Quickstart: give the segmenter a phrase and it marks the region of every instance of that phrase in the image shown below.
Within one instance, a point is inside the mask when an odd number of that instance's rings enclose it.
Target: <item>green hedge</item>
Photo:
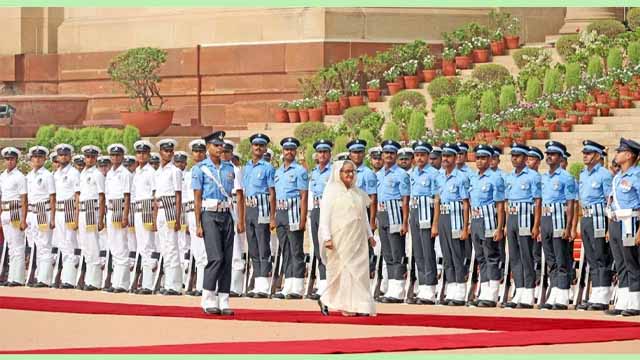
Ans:
[[[106,152],[107,147],[111,144],[118,143],[124,144],[130,154],[134,152],[133,144],[141,138],[138,129],[132,126],[127,126],[123,129],[94,127],[86,127],[78,129],[72,129],[61,127],[59,128],[53,125],[39,127],[34,140],[29,142],[27,146],[41,145],[51,149],[56,145],[62,143],[71,144],[74,148],[76,153],[79,153],[82,147],[86,145],[94,145],[100,147],[103,152]]]
[[[565,68],[566,73],[565,76],[565,85],[567,89],[578,86],[582,83],[581,76],[581,69],[580,64],[576,63],[568,63]]]
[[[306,143],[315,141],[318,136],[328,130],[327,126],[323,123],[319,122],[309,122],[298,125],[294,131],[294,136],[302,143]]]
[[[471,97],[467,95],[462,95],[457,98],[455,109],[455,122],[459,125],[472,122],[477,119],[477,108],[476,104],[472,101]]]
[[[537,58],[543,50],[542,48],[526,47],[528,48],[523,48],[516,50],[512,56],[517,66],[521,69],[528,64],[531,58]]]
[[[452,128],[454,124],[453,118],[453,114],[450,107],[446,105],[440,105],[435,109],[434,122],[434,128],[438,130],[448,130]]]
[[[391,122],[387,122],[384,131],[383,139],[386,140],[391,140],[400,141],[400,129],[396,123],[392,121]]]
[[[640,8],[632,8],[627,14],[627,18],[628,24],[631,30],[634,31],[640,27]]]
[[[620,48],[614,47],[615,48],[610,48],[607,57],[607,68],[610,70],[617,69],[621,69],[623,64],[623,58],[622,51]]]
[[[516,88],[512,85],[506,85],[501,88],[501,91],[499,99],[500,109],[503,111],[516,104],[517,103]]]
[[[587,68],[587,73],[589,76],[593,78],[597,78],[602,77],[603,73],[603,66],[601,57],[594,55],[589,60]]]
[[[411,115],[409,121],[407,132],[410,139],[419,139],[423,137],[425,133],[425,118],[424,113],[420,111],[414,110]]]
[[[533,77],[528,79],[525,97],[528,103],[529,102],[534,102],[540,97],[542,93],[542,89],[540,80],[535,77]]]
[[[627,50],[628,54],[628,60],[630,64],[635,65],[639,64],[640,62],[640,43],[639,41],[635,41],[630,43]]]
[[[595,31],[600,35],[605,35],[610,38],[614,38],[621,33],[625,32],[625,26],[620,21],[611,19],[605,20],[598,20],[593,22],[587,26],[587,32]]]
[[[359,124],[365,117],[373,112],[368,106],[364,105],[362,106],[358,106],[349,108],[344,112],[343,117],[345,122],[350,126]]]
[[[512,77],[509,71],[505,66],[498,64],[486,64],[482,65],[477,65],[473,71],[472,76],[480,81],[493,84],[498,83],[502,85],[503,84],[512,79]]]
[[[574,54],[576,50],[573,46],[580,43],[578,34],[570,34],[568,35],[562,35],[558,40],[555,45],[556,48],[560,56],[565,60],[570,56]]]
[[[424,95],[418,92],[410,90],[402,90],[392,97],[389,104],[390,106],[390,110],[393,112],[398,108],[404,104],[410,104],[411,107],[422,110],[426,109],[426,99]]]
[[[480,105],[480,110],[482,114],[494,114],[498,112],[499,108],[498,100],[494,92],[490,90],[486,90],[482,95]]]
[[[558,69],[554,68],[551,68],[546,71],[543,86],[543,90],[544,94],[551,94],[558,93],[562,91],[563,87],[562,75]]]
[[[460,80],[456,77],[445,77],[441,76],[436,78],[429,83],[428,88],[428,92],[434,101],[441,97],[449,95],[451,96],[456,95],[461,85]]]

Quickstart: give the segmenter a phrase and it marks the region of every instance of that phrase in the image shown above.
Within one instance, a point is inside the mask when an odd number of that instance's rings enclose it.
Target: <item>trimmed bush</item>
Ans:
[[[602,77],[603,73],[603,67],[602,60],[599,56],[595,55],[594,54],[589,60],[587,68],[587,73],[590,77],[595,78],[597,78]]]
[[[501,89],[499,100],[500,110],[503,111],[517,103],[516,90],[513,85],[504,85]]]
[[[348,137],[345,135],[341,135],[337,137],[336,138],[334,142],[333,152],[337,154],[338,153],[347,151],[346,144],[350,141]]]
[[[482,65],[477,65],[473,71],[472,76],[482,82],[490,83],[495,84],[495,83],[502,84],[512,79],[512,77],[509,71],[505,66],[497,64],[486,64]]]
[[[134,153],[133,143],[141,138],[138,129],[132,126],[127,126],[123,129],[92,127],[86,127],[78,129],[72,129],[61,127],[59,128],[53,125],[39,127],[34,141],[29,141],[27,146],[41,145],[51,149],[57,144],[64,143],[72,145],[78,154],[84,145],[95,145],[102,149],[102,151],[106,151],[107,146],[114,143],[120,143],[126,146],[130,153]]]
[[[319,122],[306,122],[308,123],[303,123],[297,126],[294,131],[294,136],[302,143],[313,142],[319,135],[327,130],[327,126],[323,123]]]
[[[632,8],[632,9],[628,11],[627,16],[628,25],[632,31],[636,31],[640,26],[640,8]]]
[[[494,92],[495,91],[487,90],[482,95],[480,105],[480,110],[482,114],[494,114],[499,111],[499,107],[498,100]]]
[[[630,64],[635,65],[640,64],[640,41],[635,41],[630,43],[627,49],[628,55],[628,60]]]
[[[409,90],[402,90],[392,97],[389,104],[392,112],[401,106],[407,104],[414,108],[424,110],[426,107],[426,99],[424,95],[418,92]]]
[[[456,77],[445,77],[441,76],[436,78],[429,83],[428,88],[428,92],[434,101],[444,96],[449,95],[455,95],[460,87],[461,85],[460,80]]]
[[[581,85],[581,69],[580,64],[576,63],[568,63],[565,68],[565,85],[567,89]]]
[[[521,69],[529,63],[532,58],[537,58],[543,50],[540,48],[527,47],[529,48],[522,48],[514,52],[512,56],[517,66]]]
[[[546,71],[544,80],[543,89],[544,94],[550,94],[557,93],[561,92],[563,87],[562,80],[562,75],[558,69],[552,68]]]
[[[375,137],[370,130],[366,129],[361,129],[358,135],[358,138],[366,141],[367,143],[366,150],[376,145],[376,141]]]
[[[449,106],[443,104],[438,106],[435,111],[434,120],[434,128],[438,130],[447,130],[452,128],[454,124],[453,118],[453,114]]]
[[[469,95],[462,95],[457,98],[455,109],[455,122],[459,125],[472,122],[477,119],[477,107]]]
[[[541,84],[540,80],[535,77],[530,77],[527,82],[527,86],[525,96],[527,102],[534,102],[541,96],[542,92]]]
[[[610,49],[607,58],[607,66],[609,70],[618,69],[622,68],[623,59],[622,52],[620,48],[615,47]]]
[[[575,49],[573,46],[580,43],[578,34],[571,34],[567,35],[562,35],[557,41],[555,46],[560,56],[565,60],[571,55],[575,54]]]
[[[364,105],[363,106],[359,106],[348,108],[344,113],[343,117],[348,126],[352,126],[360,123],[362,120],[364,118],[373,112],[368,106]]]
[[[568,171],[575,179],[579,179],[580,175],[580,174],[584,168],[584,164],[582,163],[574,163],[569,166],[569,171]]]
[[[425,117],[423,112],[414,110],[410,117],[408,126],[407,133],[410,139],[418,139],[422,138],[425,133]]]
[[[395,122],[391,121],[387,122],[384,130],[383,137],[384,140],[391,140],[400,141],[400,130],[398,126]]]
[[[599,20],[595,21],[588,25],[587,32],[597,31],[595,32],[600,35],[604,35],[610,38],[614,38],[621,33],[625,32],[625,27],[620,21],[611,19],[604,20]]]

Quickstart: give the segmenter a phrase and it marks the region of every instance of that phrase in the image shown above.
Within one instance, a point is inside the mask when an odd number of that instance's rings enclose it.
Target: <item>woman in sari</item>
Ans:
[[[323,246],[321,250],[321,257],[327,268],[327,281],[326,288],[318,302],[324,315],[328,315],[329,308],[341,311],[344,316],[362,316],[375,315],[375,304],[370,290],[369,267],[369,256],[368,243],[375,244],[367,216],[367,207],[370,202],[369,196],[356,186],[356,168],[353,162],[347,160],[335,162],[321,201],[319,232],[319,241]]]

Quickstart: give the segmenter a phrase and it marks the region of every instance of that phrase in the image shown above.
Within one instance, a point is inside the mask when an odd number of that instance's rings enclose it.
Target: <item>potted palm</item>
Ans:
[[[422,71],[424,79],[425,82],[429,82],[433,80],[436,76],[435,63],[435,57],[432,55],[426,55],[423,60],[423,71]]]
[[[141,136],[158,136],[172,124],[174,110],[162,110],[165,101],[159,91],[158,85],[161,81],[159,74],[159,68],[167,61],[167,54],[165,50],[149,47],[131,49],[121,53],[111,60],[107,72],[112,80],[122,85],[129,98],[137,100],[136,105],[127,111],[121,111],[121,119],[124,125],[132,125],[139,129]],[[156,97],[160,102],[153,103]]]
[[[367,82],[367,93],[368,101],[371,102],[378,102],[380,97],[380,80],[378,79],[372,79]]]
[[[452,48],[445,48],[442,53],[442,71],[444,76],[456,76],[456,64],[455,60],[456,56],[456,50]]]
[[[405,83],[405,89],[416,89],[418,86],[418,77],[416,76],[418,65],[417,60],[413,59],[408,61],[407,61],[402,64],[402,70],[404,74],[403,78]]]

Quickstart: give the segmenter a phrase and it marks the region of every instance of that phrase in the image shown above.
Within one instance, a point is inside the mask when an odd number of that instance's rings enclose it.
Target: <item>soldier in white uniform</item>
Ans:
[[[55,228],[53,231],[53,244],[58,247],[62,260],[62,272],[60,277],[61,287],[67,289],[71,289],[75,287],[76,274],[79,260],[75,249],[79,249],[77,238],[77,214],[76,209],[80,188],[80,174],[76,168],[72,166],[70,162],[72,152],[74,151],[73,146],[66,144],[59,144],[53,148],[57,154],[57,158],[59,166],[53,175],[56,189],[56,207]],[[54,274],[53,285],[56,286],[55,282],[57,274]]]
[[[29,207],[29,212],[27,216],[28,232],[28,238],[32,247],[36,246],[36,256],[37,266],[35,278],[37,282],[35,287],[47,287],[51,284],[53,267],[52,240],[52,231],[55,227],[55,205],[56,196],[55,183],[52,173],[43,167],[49,150],[42,146],[35,146],[29,149],[32,170],[27,174],[27,188]]]
[[[80,154],[76,154],[78,155],[73,156],[72,161],[74,167],[80,174],[86,165],[86,163],[84,155]]]
[[[237,297],[242,295],[245,265],[245,260],[242,255],[246,252],[246,233],[241,233],[235,232],[234,237],[233,256],[231,276],[230,297]],[[223,151],[221,159],[228,162],[233,166],[236,179],[242,179],[242,172],[239,164],[233,162],[233,153],[235,145],[232,141],[224,140]],[[233,203],[234,219],[238,219],[237,206],[237,189],[233,189],[232,193]]]
[[[79,196],[78,239],[79,246],[81,250],[81,255],[86,265],[84,280],[86,290],[96,290],[102,285],[102,261],[100,257],[100,253],[103,248],[99,240],[99,232],[105,228],[104,219],[106,211],[105,198],[105,175],[96,167],[97,159],[101,152],[97,146],[91,145],[83,146],[81,150],[85,156],[85,167],[80,175]]]
[[[113,265],[113,273],[111,279],[111,286],[104,290],[111,292],[126,292],[130,285],[129,256],[127,233],[130,205],[130,197],[132,176],[128,169],[122,166],[126,149],[124,145],[120,144],[112,144],[108,147],[108,151],[111,157],[112,167],[107,174],[105,182],[105,193],[108,207],[107,216],[107,234]]]
[[[141,260],[142,276],[141,286],[138,290],[135,283],[132,288],[140,295],[147,295],[152,294],[153,285],[155,274],[158,268],[159,250],[156,245],[155,237],[156,231],[155,218],[153,215],[153,203],[155,187],[155,170],[149,162],[152,144],[145,140],[138,140],[134,145],[138,166],[135,171],[132,184],[132,197],[134,212],[134,227],[136,235],[137,245],[136,251]]]
[[[128,227],[126,230],[126,234],[129,252],[129,262],[130,270],[132,270],[135,263],[137,244],[135,229],[134,224],[135,226],[134,214],[135,212],[133,208],[133,202],[131,200],[130,205],[128,223]],[[133,179],[137,165],[136,157],[132,155],[125,155],[123,162],[123,166],[128,169],[131,174],[131,178]],[[133,199],[133,194],[132,192],[130,198]]]
[[[192,187],[192,170],[188,169],[184,173],[183,177],[184,181],[183,186],[182,200],[184,205],[185,219],[187,223],[190,241],[190,253],[195,262],[196,274],[196,278],[195,291],[187,292],[187,295],[201,296],[203,287],[204,272],[207,262],[207,257],[204,244],[204,238],[197,236],[197,230],[194,206],[194,193]],[[195,139],[188,144],[191,151],[194,166],[206,158],[206,144],[204,140],[200,139]]]
[[[179,169],[182,176],[182,189],[181,216],[180,223],[181,227],[177,235],[178,237],[178,245],[182,270],[183,284],[186,284],[188,273],[188,269],[190,257],[189,248],[190,250],[190,236],[187,230],[187,223],[185,219],[185,210],[186,200],[184,195],[187,181],[190,178],[185,177],[188,157],[187,153],[183,151],[175,151],[173,161],[175,166]]]
[[[163,139],[156,144],[160,150],[161,164],[156,172],[155,179],[156,187],[155,198],[157,210],[157,231],[160,243],[161,255],[163,260],[164,282],[164,295],[181,295],[182,285],[182,273],[177,235],[181,227],[180,220],[181,216],[182,172],[172,163],[176,141],[172,139]]]
[[[17,167],[18,159],[20,155],[20,151],[13,147],[7,147],[2,150],[1,154],[5,161],[6,169],[0,175],[0,198],[1,204],[0,211],[1,227],[4,234],[5,246],[8,246],[8,253],[9,271],[6,286],[20,286],[25,284],[25,252],[26,240],[24,232],[27,226],[27,185],[26,178]]]

